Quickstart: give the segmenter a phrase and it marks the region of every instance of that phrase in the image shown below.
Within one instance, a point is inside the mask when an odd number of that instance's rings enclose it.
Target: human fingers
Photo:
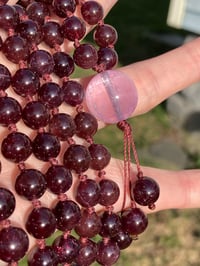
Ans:
[[[137,88],[138,92],[138,103],[133,115],[134,116],[144,113],[148,111],[175,93],[186,88],[190,85],[200,80],[200,38],[196,38],[196,39],[180,47],[163,54],[154,58],[143,61],[126,66],[121,68],[134,82]]]

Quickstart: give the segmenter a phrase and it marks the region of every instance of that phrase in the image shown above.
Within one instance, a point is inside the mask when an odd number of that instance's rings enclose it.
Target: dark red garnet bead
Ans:
[[[95,117],[89,113],[85,112],[81,112],[77,114],[74,119],[76,126],[76,133],[79,137],[87,139],[88,137],[92,137],[97,131],[98,127],[98,125],[97,121]]]
[[[52,48],[56,46],[54,45],[60,45],[64,42],[64,38],[62,32],[61,33],[61,28],[60,24],[54,21],[46,21],[42,27],[42,32],[43,40],[46,44]]]
[[[27,220],[25,225],[28,232],[30,234],[34,237],[38,239],[42,239],[50,237],[54,232],[56,228],[56,219],[54,215],[50,209],[45,207],[40,207],[38,208],[34,208],[28,216]]]
[[[16,94],[17,93],[19,95],[23,97],[31,96],[35,95],[38,90],[40,86],[40,82],[39,75],[35,72],[32,70],[28,68],[21,68],[23,69],[18,69],[15,73],[12,78],[12,86]]]
[[[76,126],[73,119],[70,115],[63,113],[60,113],[53,115],[49,123],[49,132],[58,137],[61,141],[65,141],[72,137],[75,134],[76,130]]]
[[[100,188],[100,194],[99,203],[104,206],[110,206],[117,202],[118,199],[120,194],[120,190],[119,187],[116,182],[113,181],[108,179],[103,179],[99,182]]]
[[[56,225],[58,230],[65,231],[72,230],[81,218],[81,212],[79,206],[74,201],[70,200],[62,200],[64,201],[59,201],[52,210],[56,218]]]
[[[9,226],[9,227],[1,229],[0,234],[0,260],[2,260],[9,263],[16,262],[25,256],[26,253],[28,249],[29,244],[29,240],[27,235],[25,231],[19,227]]]
[[[7,159],[16,163],[19,163],[24,161],[31,155],[32,151],[32,144],[30,139],[29,138],[29,137],[22,133],[18,132],[13,132],[9,134],[8,134],[6,138],[3,141],[1,147],[1,151],[3,156]]]
[[[47,4],[40,2],[38,2],[34,1],[27,6],[26,11],[29,18],[36,22],[40,25],[44,24],[45,18],[46,17],[50,16],[50,12]]]
[[[115,241],[120,249],[120,250],[125,249],[130,246],[133,240],[133,238],[126,232],[122,230],[120,230],[117,235],[116,234],[113,238],[112,236],[113,241]]]
[[[9,61],[10,61],[16,64],[23,60],[27,60],[29,55],[29,51],[28,46],[26,40],[21,37],[17,35],[15,35],[7,37],[3,44],[2,51]]]
[[[104,25],[98,25],[95,30],[93,36],[94,39],[97,45],[101,47],[108,47],[112,46],[112,48],[117,41],[118,37],[116,29],[110,25],[106,24],[102,24]]]
[[[15,183],[15,189],[18,194],[23,197],[30,201],[36,199],[40,198],[45,192],[47,187],[47,184],[44,176],[39,170],[33,169],[24,169],[26,170],[22,170],[20,174],[17,177]]]
[[[67,150],[65,152],[63,158],[63,163],[68,169],[73,170],[78,173],[80,173],[84,172],[89,168],[90,162],[90,155],[88,150],[85,146],[77,144],[72,144],[74,145],[69,146]]]
[[[68,16],[70,14],[74,13],[76,8],[76,0],[54,0],[52,4],[53,5],[53,9],[57,16],[58,15],[60,17],[64,18]]]
[[[69,80],[69,81],[63,83],[62,90],[63,90],[64,98],[65,103],[70,104],[68,105],[74,106],[78,105],[82,103],[84,98],[84,89],[82,85],[76,81]]]
[[[18,101],[13,98],[9,97],[0,97],[0,124],[7,127],[9,125],[17,123],[21,118],[22,111],[21,106],[18,102]]]
[[[50,74],[53,72],[54,66],[54,61],[52,56],[48,51],[42,50],[37,50],[33,52],[30,55],[28,61],[30,69],[31,68],[38,73],[39,76],[42,76],[46,74]]]
[[[62,235],[59,235],[54,241],[52,246],[58,257],[60,263],[70,264],[71,263],[74,261],[78,254],[79,250],[80,247],[79,242],[74,236],[70,235],[66,236]]]
[[[63,22],[61,27],[63,36],[70,41],[72,41],[79,40],[83,38],[86,32],[86,26],[83,20],[75,16],[71,16],[71,17],[65,19]]]
[[[122,221],[122,226],[124,231],[131,235],[136,236],[141,233],[144,232],[148,224],[148,220],[146,215],[144,213],[140,208],[133,208],[123,212],[121,217]]]
[[[85,266],[92,265],[93,262],[95,262],[97,254],[97,245],[94,241],[90,239],[86,239],[86,241],[81,241],[81,239],[79,240],[80,244],[80,248],[77,256],[76,257],[75,261],[78,265]]]
[[[82,212],[81,218],[75,227],[75,230],[78,235],[82,237],[86,237],[91,238],[97,235],[100,231],[102,226],[100,217],[95,213],[97,212],[90,212],[86,209],[83,209]]]
[[[71,56],[66,53],[62,52],[57,52],[53,54],[54,64],[55,62],[54,70],[53,70],[56,75],[61,78],[70,76],[73,73],[74,69],[74,62]]]
[[[2,221],[8,218],[13,212],[15,208],[16,202],[15,198],[13,194],[10,190],[6,189],[7,188],[0,187],[0,221]]]
[[[48,124],[50,117],[49,109],[46,106],[46,105],[39,101],[32,101],[27,103],[22,112],[22,118],[25,124],[32,129],[37,129],[45,127]]]
[[[139,204],[143,206],[147,206],[151,207],[156,202],[159,197],[160,191],[158,183],[153,179],[145,176],[135,181],[131,190],[132,194],[132,198]]]
[[[115,213],[110,213],[107,211],[105,211],[101,217],[102,227],[100,233],[101,236],[106,237],[113,237],[118,234],[122,227],[121,220],[119,215]]]
[[[119,258],[120,254],[120,250],[117,244],[117,243],[112,240],[109,240],[107,241],[102,240],[98,242],[97,248],[98,248],[96,261],[101,265],[112,265],[116,263]]]
[[[98,51],[98,59],[97,64],[102,66],[104,70],[108,70],[114,68],[116,65],[118,61],[118,56],[116,52],[113,48],[106,47],[104,48],[100,48]]]
[[[86,208],[95,206],[98,202],[100,195],[100,189],[99,185],[95,180],[91,179],[87,179],[85,180],[80,182],[76,190],[76,201],[81,205]]]
[[[38,133],[34,140],[33,141],[33,152],[36,158],[43,161],[48,161],[53,158],[56,158],[58,155],[60,151],[60,143],[57,137],[47,132],[43,132],[45,133]]]
[[[81,7],[81,13],[84,19],[88,24],[93,25],[97,24],[99,21],[103,19],[103,8],[98,2],[94,1],[88,1],[84,3],[83,3]]]
[[[46,82],[39,88],[38,92],[38,96],[39,100],[43,102],[47,107],[51,109],[59,107],[63,101],[63,94],[61,88],[57,83],[53,82]]]
[[[45,177],[47,184],[48,189],[55,194],[65,193],[65,192],[69,190],[72,184],[72,175],[70,171],[65,167],[61,165],[52,165],[47,171],[45,175]]]
[[[23,20],[20,18],[24,18],[26,15],[26,11],[24,7],[22,5],[18,4],[14,4],[13,6],[18,14],[20,20]]]
[[[104,145],[100,144],[91,144],[88,148],[88,149],[90,153],[91,158],[90,167],[95,170],[101,170],[105,168],[109,163],[111,158],[111,155],[107,148]]]
[[[56,255],[56,254],[51,246],[45,246],[44,248],[40,248],[36,246],[28,253],[27,260],[28,266],[57,266],[58,264],[58,259]]]
[[[0,78],[1,76],[0,83],[0,90],[3,90],[4,91],[10,86],[11,82],[11,74],[7,67],[1,64],[0,65]]]
[[[5,29],[3,30],[15,29],[15,27],[19,21],[19,18],[18,14],[13,6],[5,4],[0,6],[0,28]]]
[[[33,43],[35,44],[39,44],[41,42],[42,34],[40,29],[37,23],[37,22],[34,21],[30,19],[29,20],[25,20],[20,23],[16,26],[15,30],[22,38],[26,39],[29,45]]]
[[[92,68],[97,64],[98,56],[96,48],[93,45],[84,43],[85,44],[81,44],[77,47],[76,48],[73,55],[73,58],[76,65],[84,69],[87,69]]]

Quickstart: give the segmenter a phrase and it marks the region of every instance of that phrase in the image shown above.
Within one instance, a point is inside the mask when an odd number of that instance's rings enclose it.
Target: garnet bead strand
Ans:
[[[81,7],[81,13],[84,19],[88,24],[93,25],[97,24],[99,21],[103,19],[103,9],[101,5],[98,2],[94,1],[88,1],[84,3],[83,3]]]

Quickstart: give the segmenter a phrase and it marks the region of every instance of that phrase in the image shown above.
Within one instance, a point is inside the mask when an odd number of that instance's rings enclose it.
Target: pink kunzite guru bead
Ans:
[[[117,70],[107,70],[96,75],[91,79],[87,87],[85,97],[87,106],[89,110],[97,119],[106,123],[113,124],[126,119],[130,117],[137,105],[138,97],[137,90],[132,80],[128,77],[122,72]]]

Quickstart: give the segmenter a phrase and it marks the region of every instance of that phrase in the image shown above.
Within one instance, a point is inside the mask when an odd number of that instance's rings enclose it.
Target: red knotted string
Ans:
[[[125,120],[121,121],[117,124],[117,125],[119,129],[123,131],[124,137],[124,145],[123,143],[124,149],[123,155],[124,159],[124,193],[122,207],[122,211],[125,207],[126,203],[127,192],[128,192],[128,196],[131,198],[130,188],[131,178],[131,152],[133,152],[133,154],[137,170],[137,177],[140,178],[144,175],[143,174],[141,170],[140,164],[133,136],[132,131],[132,129],[129,123]]]

